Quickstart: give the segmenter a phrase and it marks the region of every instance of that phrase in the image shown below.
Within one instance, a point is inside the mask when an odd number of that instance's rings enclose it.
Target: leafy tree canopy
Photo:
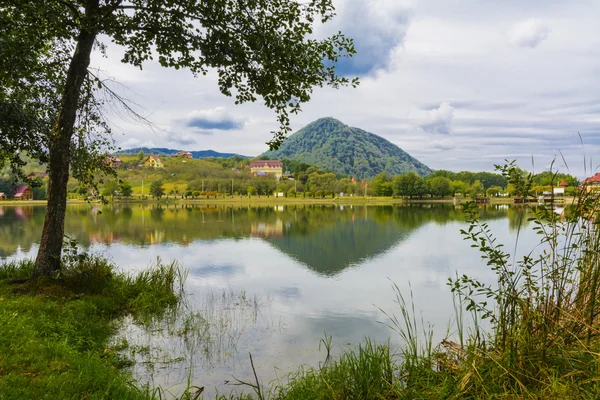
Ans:
[[[150,195],[159,199],[163,196],[164,196],[165,192],[163,186],[163,182],[159,180],[160,181],[154,181],[151,183],[150,190]]]

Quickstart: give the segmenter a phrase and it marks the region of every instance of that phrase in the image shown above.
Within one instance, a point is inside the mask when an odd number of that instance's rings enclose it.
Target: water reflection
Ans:
[[[418,205],[368,206],[301,205],[278,207],[238,207],[178,205],[174,206],[123,204],[95,209],[89,205],[68,206],[65,232],[86,248],[104,252],[124,269],[144,268],[159,255],[166,263],[177,259],[189,272],[186,288],[188,295],[186,311],[147,330],[127,323],[121,335],[126,338],[140,363],[133,372],[144,380],[171,387],[185,386],[189,376],[193,384],[227,391],[231,389],[232,375],[244,380],[253,379],[247,356],[251,351],[260,377],[265,383],[274,377],[278,366],[280,376],[304,363],[315,365],[324,358],[318,351],[318,342],[325,334],[334,336],[334,350],[339,353],[350,343],[359,343],[365,336],[399,345],[399,339],[386,325],[386,317],[378,308],[397,313],[390,280],[408,293],[409,283],[415,295],[415,309],[434,325],[437,340],[444,337],[453,312],[452,299],[445,282],[458,271],[487,282],[494,276],[458,232],[466,227],[462,210],[451,205]],[[13,207],[0,207],[0,258],[34,255],[44,219],[45,207]],[[525,208],[489,205],[480,209],[481,217],[503,244],[513,244],[518,229],[520,245],[527,252],[538,239],[526,232],[527,212]]]
[[[100,244],[108,246],[120,243],[137,247],[144,247],[167,243],[186,246],[197,240],[213,240],[225,238],[240,239],[250,237],[259,238],[268,242],[271,246],[318,273],[327,276],[333,276],[347,268],[384,253],[408,237],[415,230],[428,223],[444,224],[453,221],[462,221],[464,217],[460,209],[450,205],[403,205],[370,207],[362,206],[340,206],[324,205],[316,206],[236,207],[180,205],[172,206],[134,204],[130,205],[100,206],[82,205],[68,207],[65,228],[66,234],[74,238],[85,248]],[[44,219],[45,208],[40,206],[20,206],[16,207],[0,207],[0,257],[10,257],[19,249],[26,253],[37,243]],[[516,229],[525,222],[522,209],[489,206],[481,208],[482,220],[509,218],[511,228]]]

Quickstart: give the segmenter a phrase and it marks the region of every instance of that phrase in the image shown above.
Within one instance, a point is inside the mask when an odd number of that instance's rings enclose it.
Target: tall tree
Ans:
[[[152,196],[157,198],[159,200],[164,194],[163,182],[161,180],[157,180],[152,182],[150,187],[150,191],[149,191]]]
[[[393,193],[392,181],[392,177],[387,174],[385,171],[376,175],[373,180],[373,190],[377,196],[391,196]]]
[[[109,180],[109,181],[105,183],[102,192],[102,196],[106,197],[110,197],[111,201],[115,200],[114,199],[115,194],[119,189],[119,182],[115,180]]]
[[[394,180],[392,185],[393,187],[394,194],[398,196],[409,196],[410,199],[417,197],[421,198],[428,193],[428,186],[424,179],[412,171],[404,175],[398,175]]]
[[[49,275],[60,269],[69,168],[76,159],[73,149],[74,139],[77,135],[76,122],[87,110],[81,105],[86,96],[86,82],[90,82],[88,69],[94,45],[103,50],[97,38],[106,37],[125,48],[122,61],[141,68],[146,61],[156,59],[163,67],[188,68],[194,75],[205,74],[209,68],[215,68],[219,76],[219,90],[227,96],[235,95],[237,103],[255,101],[259,95],[267,106],[277,112],[280,128],[269,145],[276,148],[289,130],[289,114],[298,112],[302,103],[309,101],[313,87],[327,85],[334,87],[358,83],[336,75],[335,66],[340,57],[354,54],[353,42],[340,33],[320,41],[312,36],[315,23],[325,23],[335,15],[332,0],[285,1],[277,0],[60,0],[4,0],[1,9],[0,21],[10,28],[1,30],[0,43],[17,43],[16,48],[26,49],[30,44],[34,50],[21,60],[17,57],[10,58],[17,68],[11,70],[14,76],[1,82],[17,87],[24,76],[29,82],[30,71],[44,52],[52,54],[59,48],[59,54],[70,54],[66,62],[53,65],[58,73],[49,77],[53,92],[57,94],[56,111],[43,125],[49,132],[43,142],[26,139],[19,147],[37,149],[47,155],[49,172],[48,207],[33,276]],[[25,92],[16,100],[27,101],[30,92]],[[23,116],[33,123],[38,121],[28,113]],[[14,145],[19,136],[15,135],[10,145]],[[14,101],[17,111],[21,109],[18,101]],[[7,129],[0,127],[3,136]]]
[[[441,176],[437,176],[430,179],[429,182],[432,196],[444,197],[448,195],[452,194],[451,182],[448,178]]]

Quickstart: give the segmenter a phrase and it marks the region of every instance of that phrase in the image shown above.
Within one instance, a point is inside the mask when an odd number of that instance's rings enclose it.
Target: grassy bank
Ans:
[[[0,265],[0,399],[146,399],[154,397],[148,388],[139,388],[126,368],[129,361],[118,354],[119,345],[111,345],[111,339],[124,315],[130,315],[143,324],[176,306],[180,295],[181,272],[175,264],[165,265],[159,263],[152,268],[134,277],[116,272],[114,267],[104,259],[94,256],[77,255],[65,258],[63,272],[59,277],[36,282],[29,279],[32,269],[31,261]]]

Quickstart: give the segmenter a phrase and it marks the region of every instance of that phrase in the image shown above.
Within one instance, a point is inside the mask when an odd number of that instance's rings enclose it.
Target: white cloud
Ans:
[[[168,143],[177,146],[183,146],[196,145],[198,142],[198,135],[196,135],[184,132],[169,132],[167,138]]]
[[[427,111],[424,117],[421,121],[419,125],[426,132],[437,134],[450,134],[452,129],[452,124],[454,117],[454,108],[447,102],[442,102],[438,108]]]
[[[149,147],[149,148],[153,147],[157,147],[157,145],[151,140],[147,140],[147,141],[142,142],[140,147]]]
[[[538,19],[529,19],[519,23],[512,28],[509,33],[510,42],[521,47],[526,47],[535,48],[540,43],[546,39],[551,31],[549,25],[543,21]]]
[[[130,138],[121,143],[120,146],[121,147],[125,149],[137,147],[139,147],[139,146],[141,142],[139,139],[135,138],[131,137],[133,138]]]
[[[120,143],[119,142],[119,147],[123,149],[127,149],[141,147],[158,147],[156,143],[155,142],[151,140],[147,140],[143,141],[140,139],[135,137],[131,137],[126,140]]]

